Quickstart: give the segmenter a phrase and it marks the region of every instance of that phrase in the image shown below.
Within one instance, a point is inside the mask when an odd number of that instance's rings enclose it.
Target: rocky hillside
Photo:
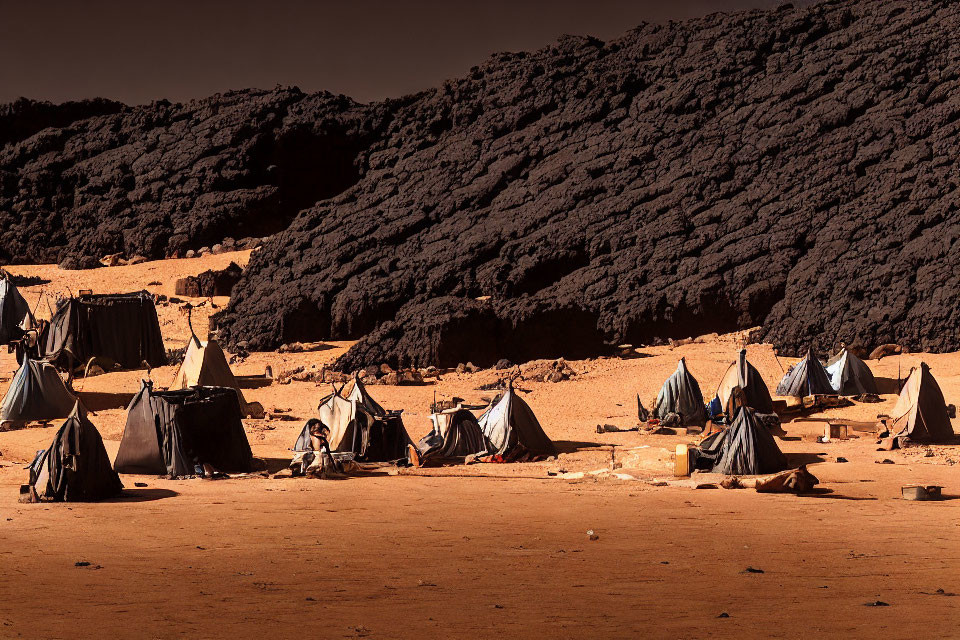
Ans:
[[[960,314],[951,294],[957,289],[960,231],[955,160],[960,132],[960,3],[943,1],[885,2],[838,0],[804,8],[710,16],[689,22],[642,26],[611,42],[571,36],[537,53],[502,54],[430,92],[370,105],[292,90],[232,93],[185,105],[158,103],[48,129],[0,148],[0,261],[73,260],[79,263],[116,250],[159,258],[229,237],[273,235],[255,255],[220,322],[229,341],[265,349],[294,340],[363,338],[338,364],[348,370],[368,363],[448,364],[596,354],[612,344],[761,326],[757,337],[796,353],[809,342],[824,350],[840,340],[869,346],[888,341],[928,350],[960,349]]]

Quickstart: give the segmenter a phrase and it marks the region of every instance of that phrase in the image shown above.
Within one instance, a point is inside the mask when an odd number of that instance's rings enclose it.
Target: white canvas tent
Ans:
[[[834,392],[843,395],[878,394],[878,388],[874,377],[868,365],[854,354],[844,348],[828,362],[826,368]]]

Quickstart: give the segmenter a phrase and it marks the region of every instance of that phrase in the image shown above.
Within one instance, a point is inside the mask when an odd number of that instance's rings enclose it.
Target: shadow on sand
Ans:
[[[136,393],[119,392],[115,393],[107,392],[86,392],[80,391],[78,396],[84,407],[94,412],[112,409],[124,409],[128,407]]]
[[[159,488],[124,488],[120,496],[113,498],[100,501],[109,503],[118,502],[145,502],[158,500],[175,497],[180,494],[172,490]]]
[[[553,442],[558,452],[562,454],[567,454],[589,449],[606,448],[611,445],[608,444],[593,442],[572,441],[562,440],[557,440]]]

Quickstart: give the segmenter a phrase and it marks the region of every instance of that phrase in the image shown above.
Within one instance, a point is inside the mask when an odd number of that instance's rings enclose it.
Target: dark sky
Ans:
[[[145,1],[129,0],[0,0],[0,104],[23,96],[57,102],[101,95],[133,104],[164,98],[179,101],[236,88],[296,85],[305,91],[328,90],[364,101],[397,96],[440,84],[443,79],[460,76],[494,52],[526,50],[545,46],[564,33],[592,35],[605,39],[615,38],[643,21],[660,22],[724,10],[777,6],[783,0],[344,0],[340,2],[283,0],[252,2],[244,0]]]

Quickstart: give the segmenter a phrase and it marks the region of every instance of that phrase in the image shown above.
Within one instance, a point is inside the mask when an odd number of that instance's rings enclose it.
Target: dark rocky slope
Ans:
[[[960,319],[955,302],[960,231],[955,163],[960,123],[959,3],[841,0],[805,8],[723,15],[661,26],[645,25],[612,42],[570,36],[541,52],[497,55],[463,78],[416,96],[364,106],[331,96],[307,96],[295,91],[241,92],[183,106],[153,105],[41,132],[0,151],[0,260],[35,260],[122,250],[155,256],[214,242],[217,237],[277,232],[253,257],[221,322],[229,341],[263,349],[298,339],[363,338],[338,364],[347,370],[371,363],[447,364],[597,353],[605,344],[762,326],[758,336],[795,353],[810,342],[822,350],[842,340],[867,346],[890,341],[928,350],[960,349]],[[51,220],[51,241],[30,245],[31,222],[9,231],[23,210]],[[71,233],[55,235],[60,220],[71,226]]]

